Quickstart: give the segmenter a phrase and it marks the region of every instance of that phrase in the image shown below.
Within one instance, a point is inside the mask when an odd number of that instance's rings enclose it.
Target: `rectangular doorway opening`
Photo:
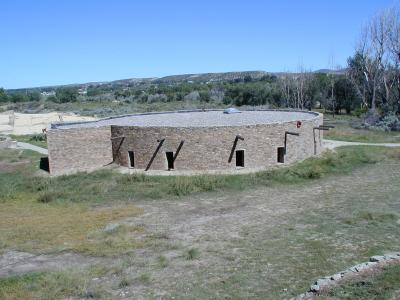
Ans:
[[[244,167],[244,150],[236,150],[236,167]]]
[[[130,168],[134,168],[135,166],[134,152],[132,151],[128,151],[129,161],[129,166]]]
[[[277,152],[277,162],[280,163],[284,163],[285,149],[284,147],[278,147]]]
[[[166,152],[166,156],[167,162],[168,170],[174,169],[174,153],[172,152]]]

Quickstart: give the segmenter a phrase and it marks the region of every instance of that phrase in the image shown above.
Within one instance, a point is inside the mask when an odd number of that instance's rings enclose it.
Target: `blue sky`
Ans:
[[[328,68],[331,56],[338,64],[345,65],[347,57],[351,55],[361,28],[376,11],[397,4],[395,0],[277,0],[273,1],[241,0],[164,1],[104,0],[0,0],[0,87],[13,88],[113,80],[136,77],[157,77],[175,74],[252,70],[283,71],[296,70],[300,63],[310,69]]]

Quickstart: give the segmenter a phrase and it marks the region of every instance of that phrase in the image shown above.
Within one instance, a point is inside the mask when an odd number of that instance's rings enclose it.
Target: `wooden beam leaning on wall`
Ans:
[[[159,141],[159,143],[149,162],[147,166],[146,167],[145,171],[148,171],[152,164],[156,156],[163,144],[165,140],[165,138],[164,138],[160,140],[157,140],[158,143]]]
[[[236,135],[232,148],[230,154],[228,161],[228,163],[231,163],[233,156],[234,153],[239,139],[242,140],[244,140],[244,138],[239,135]]]
[[[121,139],[121,140],[115,152],[116,153],[118,153],[122,144],[125,139],[125,136],[120,136],[116,137],[113,137],[109,139],[112,141],[116,139]],[[116,158],[116,154],[115,156],[113,152],[113,158],[111,162],[103,166],[107,166],[110,165],[114,163]]]
[[[179,145],[177,149],[173,158],[174,163],[178,155],[181,150],[182,147],[184,143],[184,140],[182,140]]]

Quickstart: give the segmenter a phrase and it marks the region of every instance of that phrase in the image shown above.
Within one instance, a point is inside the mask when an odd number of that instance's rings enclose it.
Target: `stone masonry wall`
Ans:
[[[49,156],[49,161],[50,173],[53,175],[61,175],[74,173],[80,171],[91,171],[102,167],[112,162],[112,152],[111,135],[110,126],[94,128],[60,129],[49,130],[47,134],[47,140]]]
[[[236,150],[245,150],[245,168],[259,169],[271,166],[277,165],[277,148],[284,146],[285,131],[298,132],[300,136],[288,135],[287,146],[287,153],[285,157],[285,163],[292,163],[314,155],[314,145],[313,128],[323,124],[323,118],[321,114],[310,120],[303,120],[300,128],[296,128],[296,121],[283,123],[246,126],[191,128],[116,126],[111,126],[111,134],[113,138],[113,151],[116,162],[123,166],[129,166],[128,151],[134,151],[135,169],[145,169],[158,145],[157,140],[165,138],[164,143],[154,160],[150,169],[157,170],[167,170],[166,152],[171,151],[175,153],[181,141],[185,140],[183,146],[174,164],[174,168],[178,170],[227,170],[236,168],[234,155],[231,163],[227,163],[236,135],[242,136],[244,140],[238,140]],[[322,139],[322,132],[316,131],[316,146],[317,154],[321,152],[320,138]],[[122,143],[119,137],[125,137]]]

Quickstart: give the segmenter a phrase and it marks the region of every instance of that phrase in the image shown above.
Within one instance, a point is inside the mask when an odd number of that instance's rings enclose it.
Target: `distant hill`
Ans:
[[[236,72],[207,73],[193,74],[172,75],[163,77],[122,79],[113,81],[97,82],[92,82],[77,84],[73,84],[53,86],[48,86],[14,89],[8,89],[7,91],[12,93],[17,92],[33,91],[46,92],[54,90],[58,88],[67,86],[74,87],[81,89],[86,89],[89,87],[96,87],[100,86],[117,88],[122,87],[126,87],[144,84],[168,84],[191,83],[202,83],[223,82],[242,81],[246,79],[257,80],[262,78],[265,76],[275,76],[279,77],[289,74],[286,72],[246,71],[240,71]],[[344,74],[345,69],[339,70],[319,69],[313,73]]]
[[[155,79],[152,81],[155,83],[174,83],[187,82],[200,83],[217,82],[232,81],[239,80],[243,80],[247,77],[253,79],[260,79],[264,76],[271,74],[264,71],[242,71],[238,72],[234,72],[214,73],[189,74],[177,75],[173,75]]]
[[[341,74],[345,74],[346,70],[346,69],[331,70],[329,69],[321,69],[314,71],[314,73],[331,74],[336,74],[340,75]]]

